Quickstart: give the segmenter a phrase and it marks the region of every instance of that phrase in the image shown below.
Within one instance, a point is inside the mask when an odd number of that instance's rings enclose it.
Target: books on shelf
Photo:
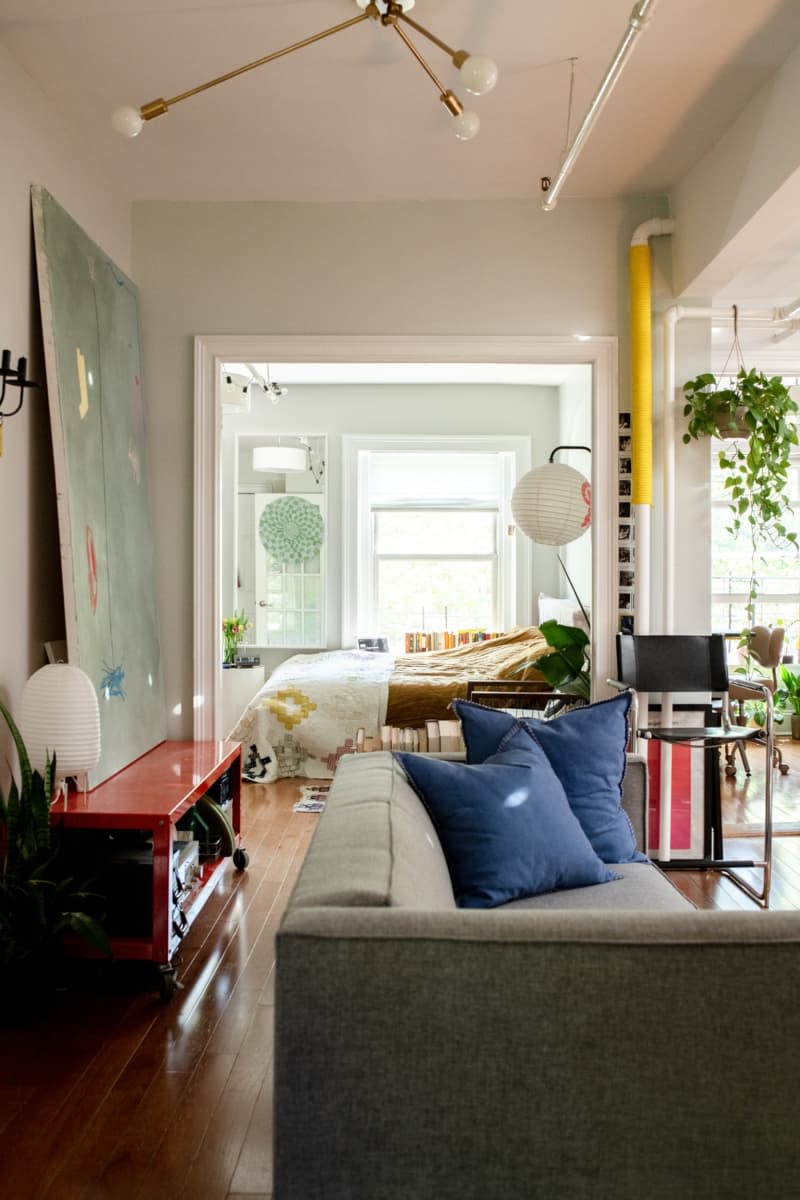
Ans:
[[[381,726],[379,734],[368,734],[362,726],[357,730],[354,745],[354,752],[361,753],[382,750],[393,750],[427,753],[445,752],[449,753],[466,751],[459,720],[427,720],[423,725],[416,727],[395,726],[386,724]]]
[[[450,649],[466,645],[493,639],[503,635],[498,632],[491,632],[481,629],[463,629],[455,631],[434,631],[426,632],[416,631],[404,633],[404,653],[417,653]]]

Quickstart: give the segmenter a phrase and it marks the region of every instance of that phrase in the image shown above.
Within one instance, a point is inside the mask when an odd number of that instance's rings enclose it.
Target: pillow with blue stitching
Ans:
[[[481,763],[496,753],[501,744],[508,750],[510,743],[525,746],[529,740],[541,747],[564,789],[570,806],[598,856],[606,863],[646,861],[646,856],[637,850],[635,836],[629,819],[621,805],[622,782],[625,770],[630,694],[624,693],[610,699],[573,709],[549,721],[513,717],[510,713],[457,699],[451,704],[461,722],[469,763]]]
[[[480,765],[436,759],[413,753],[394,753],[412,786],[426,808],[437,831],[447,863],[457,904],[465,908],[488,908],[539,893],[603,883],[618,878],[595,853],[570,808],[564,790],[540,746],[529,742],[498,751]]]

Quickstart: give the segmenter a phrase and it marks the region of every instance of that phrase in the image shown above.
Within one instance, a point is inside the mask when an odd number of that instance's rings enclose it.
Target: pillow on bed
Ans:
[[[630,693],[624,693],[610,699],[572,709],[550,721],[518,719],[507,712],[456,699],[452,706],[461,721],[468,763],[481,763],[496,753],[502,742],[504,751],[533,741],[541,747],[565,791],[569,804],[598,856],[606,863],[646,861],[646,856],[637,850],[635,836],[629,818],[621,806],[622,781],[625,773]]]
[[[597,857],[570,808],[564,790],[540,747],[531,742],[498,752],[483,763],[472,765],[398,751],[394,754],[429,813],[441,841],[457,904],[466,908],[487,908],[539,893],[603,883],[618,878]]]

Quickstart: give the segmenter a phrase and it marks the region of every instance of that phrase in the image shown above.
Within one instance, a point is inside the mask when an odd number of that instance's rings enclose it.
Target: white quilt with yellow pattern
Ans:
[[[332,778],[339,756],[353,751],[357,729],[363,728],[367,736],[377,736],[386,720],[389,681],[396,658],[393,654],[354,650],[338,650],[309,655],[296,654],[279,665],[244,712],[228,737],[242,743],[244,780],[267,782],[282,777]]]

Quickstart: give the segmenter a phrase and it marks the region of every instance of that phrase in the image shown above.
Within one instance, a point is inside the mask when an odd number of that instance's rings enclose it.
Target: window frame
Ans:
[[[362,499],[368,495],[369,453],[418,453],[422,452],[503,453],[503,494],[498,519],[497,548],[497,615],[499,628],[510,628],[524,620],[520,615],[532,612],[531,556],[529,539],[516,535],[505,540],[503,530],[511,522],[510,499],[516,480],[531,467],[531,438],[523,435],[473,436],[454,437],[442,435],[343,435],[343,594],[342,615],[344,644],[355,644],[357,637],[376,632],[363,627],[376,621],[377,565],[372,549],[371,507],[366,511]],[[440,501],[431,504],[381,505],[375,507],[405,510],[425,508],[447,510],[448,506]],[[493,506],[475,505],[471,507],[495,510]]]

